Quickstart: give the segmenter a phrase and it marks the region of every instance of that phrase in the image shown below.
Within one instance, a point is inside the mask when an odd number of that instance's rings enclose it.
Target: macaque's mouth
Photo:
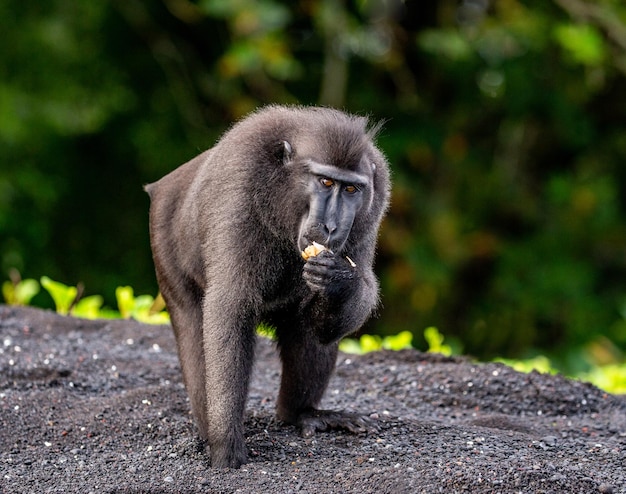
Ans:
[[[298,248],[300,252],[305,250],[312,245],[315,244],[321,245],[327,249],[331,250],[328,244],[327,239],[322,239],[317,236],[312,236],[308,237],[303,235],[298,242]]]

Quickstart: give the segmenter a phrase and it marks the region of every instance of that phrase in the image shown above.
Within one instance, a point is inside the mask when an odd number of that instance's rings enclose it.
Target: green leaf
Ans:
[[[473,50],[468,41],[456,30],[451,29],[447,30],[435,29],[432,29],[423,31],[418,38],[418,44],[422,50],[438,56],[443,56],[453,61],[462,61],[469,60],[472,56]]]
[[[495,362],[502,363],[510,367],[519,372],[528,373],[535,371],[542,373],[547,373],[556,374],[557,372],[552,366],[551,362],[547,357],[540,355],[529,359],[517,360],[499,358],[494,360]]]
[[[359,341],[353,338],[344,338],[339,344],[339,350],[345,353],[354,354],[362,354],[364,353],[362,349]]]
[[[140,295],[136,297],[135,296],[134,301],[133,312],[148,312],[151,308],[154,302],[154,298],[150,295]]]
[[[428,352],[433,353],[439,353],[448,356],[452,355],[452,350],[450,346],[443,344],[444,340],[444,336],[439,332],[437,328],[433,327],[425,328],[424,337],[428,345]]]
[[[166,324],[170,322],[169,314],[165,311],[153,312],[153,308],[155,300],[151,295],[142,295],[135,297],[133,288],[129,286],[121,286],[116,288],[116,296],[118,307],[121,317],[127,319],[132,318],[138,321],[153,324]]]
[[[22,280],[15,284],[11,281],[5,281],[2,286],[2,291],[5,302],[9,305],[28,305],[33,297],[39,293],[40,289],[39,283],[33,279],[25,279],[27,280]]]
[[[103,297],[99,295],[93,295],[81,299],[76,305],[72,311],[72,315],[77,317],[81,317],[89,319],[94,319],[102,317],[101,314],[101,308],[103,304]]]
[[[595,367],[588,372],[577,377],[585,381],[591,382],[591,383],[608,392],[622,395],[626,393],[626,364],[612,364]]]
[[[119,311],[122,317],[122,318],[126,319],[130,318],[133,312],[135,305],[135,301],[133,288],[129,286],[120,286],[116,288],[115,293]]]
[[[11,281],[5,281],[2,286],[2,292],[5,303],[9,305],[16,305],[15,291],[15,287]]]
[[[364,354],[365,353],[381,350],[382,346],[382,339],[379,335],[374,335],[364,334],[360,339],[360,345]]]
[[[42,286],[48,291],[54,302],[58,313],[63,315],[67,315],[71,306],[75,299],[77,294],[77,288],[73,286],[68,286],[53,280],[46,276],[42,276],[40,281]]]
[[[347,338],[341,341],[338,348],[345,353],[360,354],[387,349],[395,351],[410,348],[412,348],[411,344],[413,336],[411,332],[404,331],[396,335],[386,336],[384,339],[377,335],[373,335],[365,334],[358,340],[351,338]]]
[[[270,339],[275,340],[276,340],[276,332],[275,328],[264,323],[260,323],[262,324],[258,325],[256,330],[258,334]]]
[[[409,331],[403,331],[395,335],[387,336],[383,339],[382,346],[385,349],[393,350],[395,351],[404,349],[408,349],[412,348],[412,344],[413,334]]]
[[[580,24],[561,24],[554,29],[554,36],[557,41],[575,62],[587,65],[596,66],[601,64],[605,60],[606,54],[606,49],[604,41],[601,35],[596,28],[590,25]]]

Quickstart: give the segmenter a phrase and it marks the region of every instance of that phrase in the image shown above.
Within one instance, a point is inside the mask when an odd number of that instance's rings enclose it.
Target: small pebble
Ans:
[[[603,483],[598,486],[598,491],[603,494],[613,494],[614,490],[612,485],[605,483]]]
[[[558,439],[554,436],[548,435],[550,436],[545,436],[541,438],[541,441],[548,447],[553,447],[557,446]]]

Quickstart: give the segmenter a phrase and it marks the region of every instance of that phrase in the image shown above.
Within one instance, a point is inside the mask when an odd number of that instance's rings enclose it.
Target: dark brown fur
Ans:
[[[353,417],[316,411],[334,366],[339,338],[360,328],[378,303],[378,285],[372,269],[378,227],[388,204],[389,182],[387,162],[372,142],[365,118],[355,117],[331,109],[271,106],[256,112],[232,127],[215,146],[146,188],[151,198],[150,233],[157,278],[171,316],[185,382],[201,437],[208,441],[213,465],[237,467],[247,459],[242,424],[253,355],[255,328],[261,321],[275,326],[284,369],[276,412],[280,420],[300,425],[305,433],[336,426],[356,430],[363,424]],[[300,255],[304,241],[299,234],[308,210],[307,187],[311,179],[306,167],[307,159],[367,175],[369,184],[363,192],[363,201],[346,240],[334,257],[323,256],[306,266]],[[319,275],[325,282],[324,289],[313,289],[309,279]],[[358,267],[349,269],[343,256],[352,258]],[[313,238],[312,225],[306,225],[306,234]],[[290,143],[291,153],[286,153],[283,141]]]

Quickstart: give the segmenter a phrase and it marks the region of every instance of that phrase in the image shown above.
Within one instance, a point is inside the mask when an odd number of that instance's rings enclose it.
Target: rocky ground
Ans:
[[[376,353],[360,356],[341,355],[323,406],[367,413],[377,422],[380,431],[368,434],[324,433],[304,440],[293,427],[282,427],[273,417],[280,367],[271,341],[260,340],[245,422],[250,462],[239,470],[212,470],[196,439],[177,359],[173,337],[169,328],[128,321],[91,321],[62,317],[48,311],[0,306],[0,493],[35,492],[368,493],[626,493],[626,398],[609,395],[590,385],[548,375],[521,374],[499,364],[474,364],[467,360],[409,351]]]

